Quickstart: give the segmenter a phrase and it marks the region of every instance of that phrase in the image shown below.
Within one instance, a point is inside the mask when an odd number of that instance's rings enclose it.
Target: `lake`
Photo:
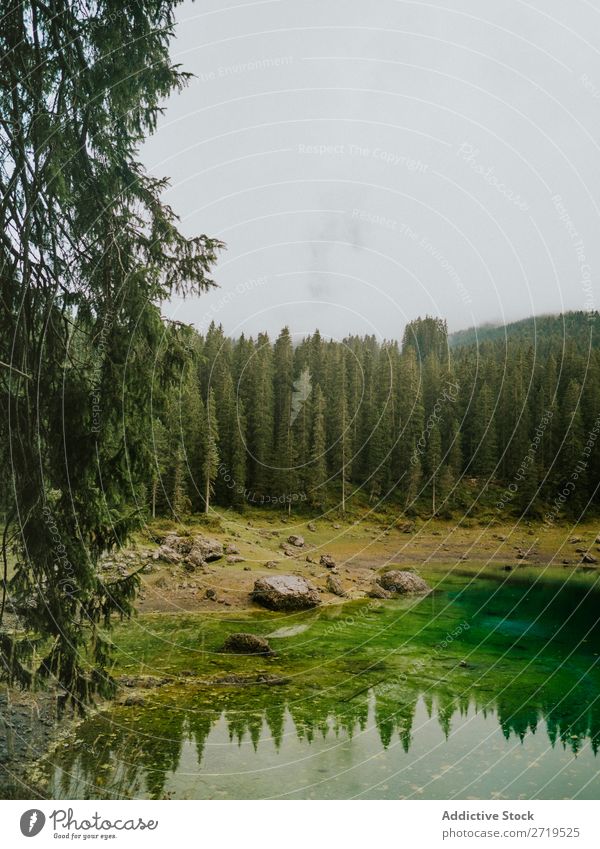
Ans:
[[[599,597],[593,584],[545,582],[537,577],[490,580],[454,574],[440,581],[430,596],[392,601],[363,601],[292,615],[262,613],[220,617],[147,615],[121,627],[116,634],[119,676],[152,676],[165,679],[162,686],[120,690],[129,704],[117,704],[86,719],[40,766],[51,798],[525,798],[600,798],[600,653]],[[267,636],[276,654],[273,658],[225,655],[219,651],[226,634],[242,630]]]

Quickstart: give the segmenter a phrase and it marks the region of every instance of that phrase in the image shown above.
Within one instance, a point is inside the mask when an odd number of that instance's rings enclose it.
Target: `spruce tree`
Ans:
[[[211,386],[208,392],[206,404],[206,411],[204,433],[202,477],[203,485],[204,509],[205,513],[209,514],[211,497],[214,491],[214,484],[219,470],[219,457],[218,444],[219,440],[216,405],[214,391]]]
[[[326,444],[325,411],[325,400],[321,388],[317,384],[312,410],[313,414],[311,455],[312,463],[309,468],[310,473],[308,491],[310,505],[322,509],[325,499],[325,486],[327,479]]]
[[[96,695],[111,693],[109,629],[114,613],[130,613],[138,579],[135,574],[107,583],[97,568],[101,552],[124,543],[141,518],[131,507],[132,496],[149,477],[152,465],[150,390],[154,360],[164,330],[159,305],[174,295],[197,294],[208,288],[219,242],[202,236],[187,239],[178,228],[175,213],[161,200],[166,181],[147,174],[138,154],[143,141],[155,128],[163,100],[184,85],[188,76],[169,58],[176,0],[143,0],[117,7],[113,1],[36,3],[14,2],[4,9],[0,34],[0,139],[3,167],[0,207],[2,311],[0,315],[0,359],[2,372],[3,442],[11,456],[13,504],[7,516],[10,536],[16,532],[17,564],[7,592],[27,639],[16,638],[0,619],[0,669],[9,680],[25,686],[44,678],[59,682],[64,697],[80,707]],[[57,533],[65,556],[56,557]],[[42,653],[32,657],[35,641]]]

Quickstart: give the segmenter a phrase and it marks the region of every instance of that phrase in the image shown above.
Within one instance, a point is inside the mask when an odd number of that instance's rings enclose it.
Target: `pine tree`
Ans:
[[[325,410],[325,400],[321,389],[318,385],[315,390],[315,395],[313,407],[312,444],[311,455],[312,463],[309,468],[310,476],[310,482],[308,487],[310,504],[314,507],[322,508],[325,495],[324,489],[327,479],[326,445]]]
[[[296,483],[302,497],[305,497],[310,486],[311,466],[311,430],[313,414],[313,394],[312,381],[309,369],[306,365],[300,372],[294,383],[292,399],[292,440],[294,456],[295,477]]]
[[[437,511],[436,502],[436,483],[442,474],[442,462],[441,439],[440,431],[437,422],[434,422],[431,427],[427,442],[427,472],[431,493],[431,512],[434,517]]]
[[[342,514],[345,514],[348,488],[352,467],[352,451],[351,430],[346,397],[346,368],[344,352],[343,348],[337,351],[332,363],[333,369],[329,379],[333,394],[332,402],[331,430],[328,439],[332,449],[330,453],[332,466],[332,476],[340,483],[340,507]]]
[[[497,459],[497,449],[494,414],[494,401],[491,389],[488,383],[484,382],[479,392],[475,406],[475,413],[473,426],[475,447],[476,452],[473,461],[473,470],[476,475],[484,477],[490,477],[494,470]]]
[[[17,559],[9,593],[21,611],[24,630],[45,646],[33,670],[26,652],[38,641],[17,639],[1,622],[5,604],[0,602],[0,668],[9,680],[28,687],[40,676],[60,683],[63,699],[81,708],[96,695],[109,695],[115,686],[109,674],[111,644],[105,633],[116,613],[131,614],[138,577],[134,575],[108,583],[97,567],[101,553],[125,542],[142,518],[131,507],[131,494],[148,481],[153,466],[151,387],[156,356],[165,329],[158,305],[175,295],[199,294],[211,285],[209,272],[221,243],[202,235],[189,239],[178,230],[176,215],[161,199],[165,181],[146,173],[138,153],[144,139],[155,130],[163,99],[186,83],[187,76],[169,55],[177,1],[138,0],[132,8],[118,9],[113,0],[90,3],[15,3],[4,9],[0,33],[0,145],[2,149],[1,268],[0,354],[3,455],[10,454],[13,497],[5,540],[16,530]],[[51,528],[57,528],[66,556],[57,565]]]
[[[151,472],[150,485],[151,515],[153,519],[156,518],[157,510],[161,501],[161,489],[164,485],[164,481],[168,468],[168,430],[159,418],[155,418],[153,422],[153,426],[152,430],[154,454],[154,464]]]
[[[288,513],[291,509],[292,495],[295,489],[296,473],[294,458],[293,432],[292,427],[294,385],[293,374],[293,351],[291,337],[286,326],[278,336],[273,351],[274,432],[274,475],[276,494],[288,504]],[[298,412],[303,402],[299,401]]]
[[[565,512],[572,516],[578,516],[580,510],[585,503],[585,495],[587,475],[587,460],[583,453],[585,442],[585,434],[581,407],[582,395],[582,389],[580,384],[576,379],[571,379],[567,388],[561,410],[560,423],[563,440],[559,458],[559,468],[562,488],[571,487],[571,491],[565,506]]]
[[[248,390],[243,395],[247,419],[247,426],[249,453],[248,463],[249,467],[249,485],[260,495],[268,495],[274,486],[273,454],[274,432],[274,401],[273,352],[268,336],[264,334],[259,334],[254,351],[248,362],[246,369],[248,375],[245,381]]]
[[[204,486],[204,505],[205,513],[209,514],[210,500],[214,490],[214,484],[219,470],[219,458],[218,443],[219,439],[214,391],[211,386],[209,390],[206,405],[206,412],[204,434],[202,478]]]

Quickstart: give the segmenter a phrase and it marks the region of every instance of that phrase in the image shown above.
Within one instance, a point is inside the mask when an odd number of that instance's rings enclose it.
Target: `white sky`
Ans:
[[[165,313],[204,329],[213,317],[233,336],[265,329],[274,334],[286,323],[299,336],[316,328],[338,339],[350,332],[400,338],[406,321],[425,313],[447,317],[451,329],[562,310],[597,308],[600,298],[597,276],[600,256],[600,0],[502,0],[441,0],[432,3],[409,0],[265,0],[253,3],[205,0],[181,6],[172,58],[197,76],[183,92],[171,98],[157,132],[142,153],[151,172],[173,180],[165,198],[180,215],[185,233],[217,235],[229,245],[214,273],[221,289],[197,299],[165,305]]]

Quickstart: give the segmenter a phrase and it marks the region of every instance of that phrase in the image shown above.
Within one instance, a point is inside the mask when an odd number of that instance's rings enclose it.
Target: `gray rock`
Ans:
[[[390,592],[399,594],[416,593],[428,593],[431,588],[424,580],[414,573],[406,571],[396,570],[392,570],[385,573],[379,577],[378,582],[384,589]]]
[[[291,575],[280,575],[274,576],[262,577],[255,582],[253,595],[253,599],[261,605],[274,610],[294,610],[310,608],[318,605],[320,601],[317,588],[303,577]]]
[[[272,560],[265,563],[265,568],[272,569],[273,569],[277,568],[277,562]]]
[[[288,543],[296,547],[303,547],[305,543],[304,538],[299,535],[290,535],[287,540]]]
[[[228,543],[225,547],[225,553],[228,555],[239,555],[240,553],[239,549],[236,545],[232,543]]]
[[[334,559],[331,555],[327,554],[322,554],[319,561],[320,565],[325,567],[329,569],[333,569],[336,568],[336,563]]]
[[[256,654],[269,655],[273,653],[266,639],[249,633],[235,633],[228,636],[224,644],[223,650],[229,652],[244,654]]]
[[[316,532],[317,528],[314,522],[309,522],[307,525],[308,530],[312,532]]]
[[[182,555],[180,554],[174,549],[170,547],[165,544],[160,546],[158,551],[158,555],[157,559],[170,563],[179,563],[182,559]]]
[[[387,599],[391,597],[389,592],[376,582],[374,582],[371,587],[367,594],[368,597],[376,599]]]
[[[205,591],[205,598],[209,599],[210,600],[215,600],[216,598],[216,591],[212,588],[207,588]]]
[[[142,706],[146,704],[146,699],[144,695],[140,693],[132,693],[124,696],[120,702],[123,706]]]
[[[223,545],[217,540],[211,539],[200,536],[194,538],[193,543],[187,556],[187,562],[197,568],[203,568],[207,562],[212,562],[223,558]]]
[[[163,544],[183,555],[188,554],[192,547],[193,541],[191,537],[183,536],[173,533],[169,533],[164,539]]]
[[[589,553],[586,553],[582,558],[581,562],[587,564],[595,564],[598,562],[597,558],[593,555]]]
[[[203,558],[206,562],[210,562],[218,560],[223,557],[223,545],[219,540],[202,537],[195,537],[192,550],[197,549],[201,550]]]
[[[233,554],[231,554],[226,557],[228,563],[232,564],[244,562],[244,558],[240,556]]]
[[[344,589],[340,581],[335,577],[331,574],[328,574],[326,581],[326,587],[328,591],[337,596],[342,598],[346,598],[347,594]]]
[[[285,555],[289,557],[294,557],[297,555],[297,551],[295,547],[286,543],[282,543],[281,547]]]

